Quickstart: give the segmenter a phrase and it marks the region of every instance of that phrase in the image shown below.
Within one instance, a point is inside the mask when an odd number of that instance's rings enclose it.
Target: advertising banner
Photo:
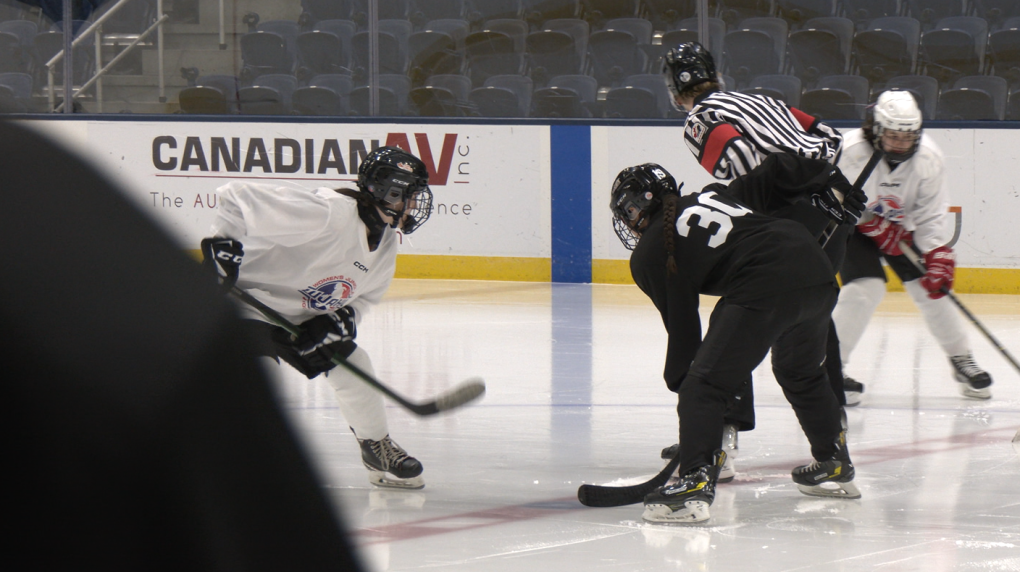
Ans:
[[[237,123],[191,122],[141,122],[95,122],[88,125],[87,152],[127,189],[142,210],[162,223],[189,248],[195,248],[208,231],[217,207],[216,188],[231,180],[289,181],[311,187],[354,188],[360,162],[370,150],[383,144],[401,147],[420,157],[429,170],[435,208],[427,224],[402,242],[401,252],[410,254],[548,257],[550,252],[550,192],[548,158],[548,126],[361,124]]]

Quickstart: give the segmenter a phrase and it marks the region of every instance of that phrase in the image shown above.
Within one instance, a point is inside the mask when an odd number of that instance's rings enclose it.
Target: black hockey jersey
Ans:
[[[722,296],[730,303],[739,304],[798,289],[821,284],[836,284],[832,267],[817,241],[802,224],[759,214],[730,197],[710,189],[679,198],[676,225],[665,226],[662,211],[655,216],[641,237],[630,259],[631,272],[636,283],[653,302],[660,313],[669,336],[665,378],[673,390],[686,373],[701,343],[700,294]],[[663,232],[673,232],[675,259],[679,272],[673,275],[667,271],[667,253],[663,238]]]

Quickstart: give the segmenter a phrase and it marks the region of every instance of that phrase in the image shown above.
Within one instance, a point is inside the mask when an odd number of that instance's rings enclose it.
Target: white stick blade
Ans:
[[[456,388],[449,393],[442,396],[436,399],[436,406],[439,411],[443,411],[458,407],[477,399],[484,395],[486,388],[484,380],[478,376],[464,381]]]

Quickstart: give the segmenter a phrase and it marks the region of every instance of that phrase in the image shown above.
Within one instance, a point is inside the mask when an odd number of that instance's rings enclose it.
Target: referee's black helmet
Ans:
[[[672,95],[676,98],[682,92],[707,81],[714,81],[718,80],[716,65],[710,52],[698,42],[687,42],[669,50],[663,57],[663,64],[661,72]]]

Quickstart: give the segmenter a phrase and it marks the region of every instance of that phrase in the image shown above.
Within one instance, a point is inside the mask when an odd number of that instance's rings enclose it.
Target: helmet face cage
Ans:
[[[420,160],[398,148],[390,147],[382,147],[369,154],[359,168],[358,186],[363,193],[391,219],[390,228],[399,228],[405,234],[410,234],[419,227],[429,218],[432,208],[432,193],[429,187],[427,170]]]
[[[651,217],[661,208],[662,197],[668,194],[677,194],[677,187],[674,179],[666,170],[657,164],[650,163],[634,167],[630,167],[620,172],[614,182],[611,194],[610,207],[613,213],[614,230],[622,243],[628,250],[634,250],[643,231]]]
[[[663,64],[661,72],[672,97],[674,107],[678,106],[676,100],[682,92],[707,81],[717,80],[717,71],[712,54],[698,42],[688,42],[671,49],[663,56]]]
[[[872,129],[876,148],[881,146],[888,160],[892,163],[898,163],[909,159],[917,150],[922,130],[922,114],[913,95],[908,91],[893,91],[882,92],[872,109],[873,119]],[[892,152],[885,149],[881,141],[884,134],[890,131],[910,134],[914,140],[908,150],[901,152]]]

